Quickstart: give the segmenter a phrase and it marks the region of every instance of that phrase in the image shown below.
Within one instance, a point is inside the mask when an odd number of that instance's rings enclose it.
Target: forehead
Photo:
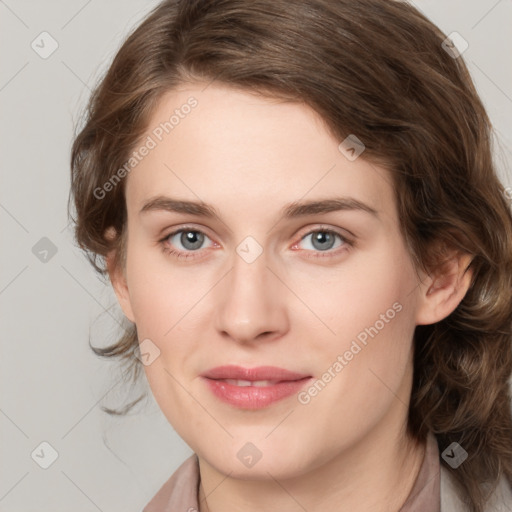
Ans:
[[[376,210],[389,210],[395,207],[389,171],[370,163],[361,157],[351,160],[339,148],[341,141],[335,139],[327,130],[320,116],[306,105],[263,97],[221,85],[190,84],[168,92],[162,97],[153,113],[140,144],[152,147],[129,174],[126,193],[128,205],[140,209],[148,198],[163,195],[204,201],[235,213],[276,210],[299,199],[313,199],[344,195],[369,203]]]

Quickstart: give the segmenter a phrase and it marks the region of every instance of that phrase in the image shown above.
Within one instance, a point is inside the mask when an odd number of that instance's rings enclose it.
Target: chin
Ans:
[[[213,453],[208,449],[202,453],[196,452],[202,458],[210,465],[221,473],[240,480],[267,480],[272,477],[280,480],[284,480],[296,477],[307,472],[313,465],[311,460],[306,460],[302,457],[292,456],[284,457],[270,447],[265,448],[261,450],[261,458],[251,460],[251,450],[253,458],[258,456],[255,449],[246,445],[241,449],[230,452]],[[278,452],[283,452],[282,445]],[[291,453],[287,449],[285,452]]]

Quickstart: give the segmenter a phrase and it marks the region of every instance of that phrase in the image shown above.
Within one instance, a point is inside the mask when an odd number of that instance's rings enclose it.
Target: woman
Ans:
[[[174,429],[194,451],[145,508],[147,512],[170,510],[228,511],[235,510],[482,511],[512,508],[512,422],[508,381],[512,373],[512,216],[492,161],[490,122],[459,53],[443,33],[409,4],[386,0],[277,0],[174,0],[161,3],[124,43],[91,99],[85,124],[77,136],[72,150],[72,191],[76,212],[76,238],[99,272],[108,273],[121,307],[132,327],[116,344],[96,353],[132,362],[135,373],[143,367],[156,401]]]

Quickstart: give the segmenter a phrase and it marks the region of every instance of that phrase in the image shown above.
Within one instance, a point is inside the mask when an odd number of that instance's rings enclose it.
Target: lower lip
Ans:
[[[236,407],[247,409],[261,409],[299,392],[312,377],[309,377],[294,381],[285,381],[269,386],[264,386],[260,387],[254,386],[238,386],[224,382],[224,381],[205,378],[206,382],[213,394],[221,400]]]

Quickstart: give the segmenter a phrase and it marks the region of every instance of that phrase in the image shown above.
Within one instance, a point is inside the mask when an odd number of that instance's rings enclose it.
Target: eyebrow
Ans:
[[[377,210],[366,204],[356,199],[347,197],[314,200],[303,202],[293,202],[285,206],[282,211],[282,217],[288,219],[318,214],[324,214],[337,211],[359,211],[368,213],[379,219],[379,214]],[[163,196],[158,196],[146,201],[140,211],[140,214],[151,211],[164,211],[182,213],[220,220],[220,216],[216,212],[215,208],[203,202],[199,202],[184,200],[179,200]]]

